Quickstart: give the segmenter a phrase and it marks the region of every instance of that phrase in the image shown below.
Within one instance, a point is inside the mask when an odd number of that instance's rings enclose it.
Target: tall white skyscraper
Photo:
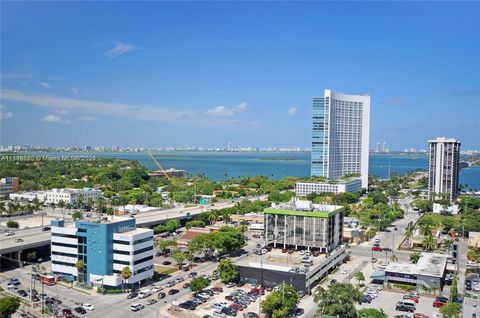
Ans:
[[[330,179],[338,179],[348,174],[360,173],[363,188],[368,188],[369,133],[370,111],[370,95],[349,95],[337,93],[325,88],[324,97],[317,97],[313,98],[311,171],[311,176],[323,176]]]
[[[428,141],[429,145],[429,176],[428,180],[429,198],[432,199],[447,199],[451,202],[455,201],[458,195],[459,181],[460,142],[452,138],[438,137],[436,139]]]

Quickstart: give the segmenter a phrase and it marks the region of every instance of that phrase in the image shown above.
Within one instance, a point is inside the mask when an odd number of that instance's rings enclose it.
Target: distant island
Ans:
[[[277,161],[293,161],[298,160],[297,158],[285,157],[263,157],[265,158],[260,158],[260,160]]]

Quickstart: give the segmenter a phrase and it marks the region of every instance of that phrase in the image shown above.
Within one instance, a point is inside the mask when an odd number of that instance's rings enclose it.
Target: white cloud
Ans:
[[[98,117],[92,116],[83,116],[85,117],[80,117],[79,120],[84,121],[97,121],[98,119]]]
[[[62,120],[59,116],[52,114],[48,114],[50,115],[46,115],[43,119],[42,117],[42,121],[47,122],[61,122]]]
[[[242,102],[242,103],[236,106],[233,110],[233,111],[238,112],[244,112],[249,110],[248,104],[246,102]]]
[[[232,118],[221,118],[221,116],[216,121],[202,120],[198,120],[202,118],[206,119],[208,115],[200,111],[189,109],[184,109],[161,107],[148,107],[135,105],[125,104],[69,98],[60,97],[46,94],[32,94],[14,90],[4,89],[0,95],[2,100],[8,100],[18,102],[22,102],[33,105],[51,109],[55,111],[63,110],[69,113],[81,113],[87,116],[107,116],[125,118],[153,122],[195,125],[200,126],[208,126],[229,125],[234,123]],[[230,110],[223,110],[216,107],[210,110],[212,114],[224,113],[234,113]]]
[[[228,107],[222,106],[216,106],[218,107],[211,108],[206,111],[206,114],[210,116],[221,117],[230,117],[234,115],[234,111],[227,108]]]
[[[40,82],[39,85],[45,88],[50,88],[51,86],[51,84],[46,82]]]
[[[296,107],[290,107],[287,112],[288,115],[292,116],[297,114],[298,110],[298,108]]]
[[[8,111],[7,110],[5,106],[1,105],[0,106],[0,120],[5,120],[13,117],[13,113]]]
[[[116,46],[113,47],[113,48],[106,52],[106,55],[110,58],[114,58],[129,52],[134,51],[140,49],[139,47],[126,43],[122,42],[118,42]]]
[[[71,92],[75,95],[77,95],[79,92],[79,88],[75,87],[70,87]]]

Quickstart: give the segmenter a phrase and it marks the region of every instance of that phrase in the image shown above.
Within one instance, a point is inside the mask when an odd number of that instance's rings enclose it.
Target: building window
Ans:
[[[142,259],[135,261],[134,264],[135,265],[151,260],[153,260],[153,255],[146,257]]]
[[[153,237],[148,237],[146,238],[145,238],[134,241],[134,245],[135,245],[146,242],[154,240],[153,239]]]
[[[116,244],[126,245],[130,245],[130,242],[129,241],[113,240],[113,243]]]
[[[153,250],[153,246],[149,246],[149,247],[134,251],[134,255],[135,255],[148,251]]]

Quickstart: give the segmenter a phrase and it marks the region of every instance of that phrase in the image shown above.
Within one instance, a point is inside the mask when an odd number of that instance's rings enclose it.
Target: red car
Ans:
[[[376,246],[371,249],[374,251],[382,251],[382,248],[378,246]]]
[[[231,304],[230,307],[231,308],[235,309],[237,311],[243,311],[243,307],[242,307],[239,305],[235,304]]]
[[[416,303],[420,302],[419,301],[419,297],[418,297],[411,295],[405,295],[404,294],[403,299],[407,300],[411,300],[415,302]]]
[[[68,318],[72,318],[73,316],[72,311],[69,309],[63,309],[62,311],[63,317]]]
[[[429,317],[421,313],[415,313],[413,316],[413,318],[429,318]]]
[[[439,308],[444,306],[448,304],[448,298],[444,297],[437,297],[433,303],[433,307]]]

